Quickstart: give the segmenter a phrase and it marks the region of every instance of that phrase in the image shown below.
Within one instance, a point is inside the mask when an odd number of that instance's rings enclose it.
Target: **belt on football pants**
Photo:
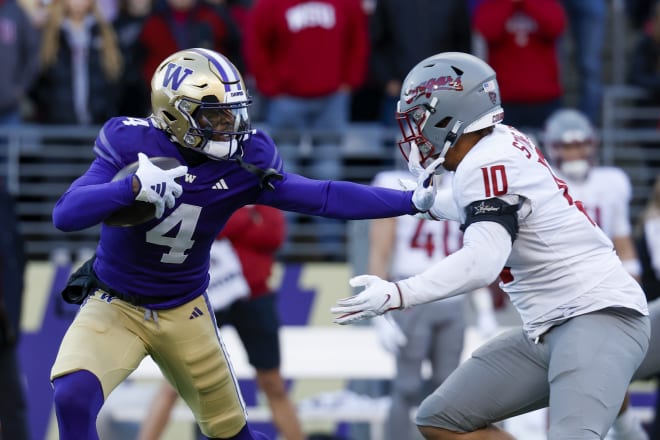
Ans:
[[[101,290],[111,296],[136,306],[149,306],[159,304],[171,300],[171,297],[159,296],[139,296],[123,293],[112,288],[100,280],[96,275],[93,269],[94,255],[73,272],[70,276],[65,287],[60,293],[64,301],[71,304],[82,304],[85,298],[97,290]]]

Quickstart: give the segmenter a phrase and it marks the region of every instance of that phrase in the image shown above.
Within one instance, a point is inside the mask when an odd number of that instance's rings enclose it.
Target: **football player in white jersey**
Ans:
[[[647,303],[643,291],[615,254],[612,243],[588,215],[580,202],[573,198],[566,183],[557,177],[537,147],[514,127],[504,125],[499,89],[493,69],[479,58],[464,53],[448,52],[429,57],[413,68],[404,82],[397,115],[404,136],[399,145],[413,166],[417,161],[430,169],[442,161],[442,168],[454,173],[451,194],[439,191],[429,216],[460,221],[464,230],[464,243],[461,249],[417,275],[393,283],[368,274],[352,278],[351,285],[365,287],[359,294],[339,301],[332,309],[337,323],[344,324],[464,293],[489,284],[500,274],[500,284],[523,319],[523,328],[506,331],[480,347],[448,377],[446,381],[420,404],[415,422],[426,439],[510,439],[514,437],[496,427],[494,422],[544,407],[549,407],[549,440],[602,439],[617,415],[630,380],[648,350],[650,328]]]
[[[641,274],[641,266],[637,257],[631,234],[632,228],[630,222],[629,209],[632,193],[630,180],[622,169],[611,166],[597,166],[598,137],[596,131],[584,114],[574,109],[563,109],[553,113],[546,123],[543,137],[545,147],[558,176],[568,184],[572,196],[582,202],[588,214],[599,226],[612,241],[617,254],[630,274],[638,280]]]
[[[572,196],[582,202],[586,211],[612,241],[616,252],[626,269],[636,280],[640,281],[641,273],[641,265],[636,254],[629,217],[629,208],[632,192],[630,180],[623,170],[618,167],[597,165],[598,135],[586,115],[575,109],[561,109],[551,115],[546,122],[543,137],[545,148],[558,175],[568,184]],[[626,395],[624,409],[616,419],[607,437],[608,440],[647,440],[648,436],[644,430],[639,419],[627,410],[629,399]]]
[[[375,317],[373,321],[383,347],[396,356],[396,375],[392,381],[391,402],[385,427],[385,440],[395,440],[416,438],[409,411],[420,403],[420,393],[426,384],[422,375],[422,363],[428,359],[431,366],[430,384],[435,388],[440,385],[459,364],[464,345],[466,326],[464,296],[457,296],[442,302],[431,303],[426,306],[403,311],[394,311],[387,315]],[[459,222],[447,221],[440,222],[409,216],[370,220],[370,247],[368,265],[369,272],[384,279],[396,281],[412,276],[462,247],[462,235]],[[497,324],[493,309],[491,294],[486,287],[470,294],[475,306],[477,326],[481,337],[492,337]],[[397,169],[379,172],[371,183],[375,186],[398,189],[413,177],[408,170]],[[451,185],[451,174],[445,174],[438,187],[448,189]]]

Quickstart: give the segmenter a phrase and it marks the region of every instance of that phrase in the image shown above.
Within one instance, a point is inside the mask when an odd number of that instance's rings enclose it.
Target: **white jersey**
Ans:
[[[462,233],[460,229],[460,224],[454,221],[433,221],[407,215],[396,218],[396,241],[390,263],[389,274],[394,281],[414,275],[427,268],[439,260],[456,251],[462,247]],[[393,170],[378,173],[372,182],[374,186],[396,189],[400,189],[399,180],[409,180],[414,179],[408,171],[402,170]],[[448,174],[441,179],[440,188],[450,188],[452,175]]]
[[[526,136],[509,126],[500,125],[495,127],[493,134],[482,139],[466,156],[456,170],[453,188],[454,198],[465,218],[464,208],[474,202],[494,197],[521,196],[522,204],[519,214],[519,231],[506,264],[501,286],[521,315],[527,330],[548,326],[558,320],[612,306],[627,307],[648,314],[644,293],[634,279],[628,275],[614,251],[612,243],[587,215],[580,202],[573,198],[566,183],[555,176],[540,152]]]
[[[584,181],[569,180],[558,171],[558,176],[568,183],[571,195],[576,199],[581,201],[590,217],[596,222],[610,239],[631,235],[631,227],[629,217],[629,208],[632,192],[630,181],[628,177],[621,169],[613,167],[592,167]]]
[[[566,183],[555,175],[540,152],[526,136],[506,125],[496,125],[492,134],[481,139],[462,160],[454,174],[452,193],[461,223],[465,223],[467,206],[475,203],[472,209],[479,210],[479,202],[493,198],[500,198],[508,202],[518,202],[518,232],[506,259],[500,285],[520,314],[527,334],[532,339],[542,334],[554,325],[571,317],[609,307],[626,307],[647,315],[648,311],[644,294],[638,283],[627,273],[614,251],[612,242],[586,214],[581,204],[572,197]],[[471,242],[469,247],[465,247],[418,276],[404,280],[401,284],[411,305],[443,297],[438,291],[439,287],[448,296],[467,291],[480,272],[490,269],[479,267],[479,260],[489,260],[489,255],[481,255],[480,242]],[[492,229],[493,222],[487,221],[481,228],[479,222],[467,228],[466,235],[475,227],[475,237],[488,241],[488,236],[481,233]],[[490,205],[486,202],[480,209],[490,210]],[[490,243],[481,242],[481,246],[488,250]],[[463,267],[467,264],[474,264],[475,268]]]

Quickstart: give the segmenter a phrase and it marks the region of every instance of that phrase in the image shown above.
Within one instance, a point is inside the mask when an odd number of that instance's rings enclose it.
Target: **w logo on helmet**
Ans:
[[[179,88],[187,76],[194,72],[188,68],[184,68],[173,63],[167,65],[166,71],[164,75],[163,82],[163,87],[169,87],[170,81],[172,84],[171,89],[175,91]]]

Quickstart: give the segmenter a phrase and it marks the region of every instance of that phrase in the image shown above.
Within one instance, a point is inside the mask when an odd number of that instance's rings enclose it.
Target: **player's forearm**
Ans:
[[[511,238],[501,225],[491,222],[480,222],[472,225],[465,232],[463,248],[442,260],[420,274],[398,282],[403,297],[404,307],[408,307],[465,293],[488,285],[495,280],[503,268],[511,250]]]
[[[343,219],[363,219],[393,217],[408,214],[412,214],[416,212],[412,204],[412,191],[401,191],[384,188],[373,187],[344,181],[324,181],[308,179],[298,175],[287,175],[286,181],[277,187],[276,191],[263,193],[258,202],[278,207],[282,209],[312,215]]]
[[[123,206],[127,206],[135,200],[130,177],[116,182],[84,185],[84,177],[77,180],[65,194],[59,199],[54,208],[52,216],[54,226],[63,231],[72,231],[81,230],[95,225],[103,221],[113,212]]]

